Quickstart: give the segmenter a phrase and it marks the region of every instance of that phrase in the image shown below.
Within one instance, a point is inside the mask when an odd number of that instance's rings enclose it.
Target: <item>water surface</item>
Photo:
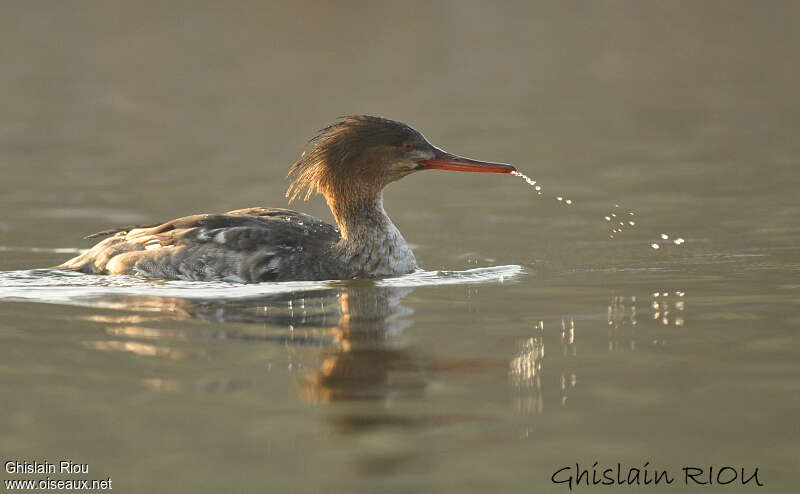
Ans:
[[[522,3],[497,9],[483,2],[319,7],[193,4],[167,9],[160,3],[7,3],[0,12],[0,291],[0,457],[19,460],[87,462],[90,478],[110,478],[121,492],[568,492],[549,480],[555,470],[569,464],[650,465],[677,473],[683,465],[759,468],[765,492],[794,492],[800,447],[800,344],[800,207],[797,200],[800,111],[794,64],[798,10],[792,2],[664,4],[634,2]],[[424,272],[393,280],[243,286],[98,277],[43,270],[90,246],[81,236],[116,226],[254,206],[284,206],[285,173],[313,132],[341,114],[377,113],[409,122],[439,146],[461,155],[513,163],[542,186],[542,195],[515,177],[427,171],[387,188],[385,207],[414,249]],[[613,233],[605,215],[635,211],[635,225]],[[330,219],[321,199],[292,207]],[[680,482],[668,489],[694,491]]]

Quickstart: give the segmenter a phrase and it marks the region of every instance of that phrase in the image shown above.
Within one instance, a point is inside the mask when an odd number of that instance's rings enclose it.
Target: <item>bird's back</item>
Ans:
[[[91,236],[114,235],[97,244],[87,252],[64,263],[56,268],[92,273],[137,275],[149,278],[209,281],[219,280],[245,282],[297,280],[316,280],[341,278],[341,269],[328,254],[332,245],[339,241],[340,235],[335,227],[312,216],[285,209],[257,207],[232,211],[224,214],[206,214],[187,216],[156,225],[134,226],[108,230]]]

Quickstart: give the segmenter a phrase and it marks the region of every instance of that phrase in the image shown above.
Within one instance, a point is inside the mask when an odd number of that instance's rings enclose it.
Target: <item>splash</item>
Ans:
[[[536,190],[538,195],[542,197],[542,188],[537,181],[518,171],[512,171],[511,175],[517,176],[524,180]],[[568,206],[573,205],[573,200],[569,199],[562,196],[557,196],[556,200]]]
[[[632,219],[638,214],[632,210],[624,210],[620,204],[615,204],[613,210],[605,215],[604,219],[609,225],[609,238],[614,239],[619,234],[626,230],[636,226],[637,222]],[[671,243],[676,246],[680,246],[685,243],[685,239],[681,237],[677,237],[671,240],[670,234],[666,233],[659,233],[657,239],[649,240],[648,243],[650,248],[654,250],[660,250],[665,242]]]
[[[530,185],[535,187],[537,184],[536,180],[534,180],[526,175],[516,170],[511,172],[511,175],[517,176],[521,178],[527,182]]]
[[[614,239],[620,234],[637,226],[639,220],[633,220],[638,214],[634,211],[623,207],[617,203],[612,210],[606,213],[602,218],[608,223],[608,239]],[[542,197],[542,188],[537,181],[526,175],[518,171],[514,171],[510,174],[519,177],[536,190],[538,195]],[[649,247],[655,250],[661,249],[663,243],[670,240],[670,236],[666,233],[661,233],[658,240],[648,240]],[[566,206],[572,206],[574,201],[564,196],[559,195],[555,197],[556,201]],[[680,246],[685,243],[685,239],[681,237],[677,237],[670,241],[676,246]]]
[[[625,212],[621,211],[621,207],[620,204],[615,204],[614,209],[606,214],[604,217],[605,221],[609,223],[609,238],[614,239],[617,234],[621,233],[626,229],[636,227],[636,222],[630,218],[636,215],[635,211],[630,211]]]
[[[685,239],[679,237],[672,240],[672,244],[679,246],[685,243]],[[662,241],[666,241],[670,239],[669,235],[665,233],[660,233],[660,237]],[[661,247],[660,243],[657,241],[651,244],[652,249],[658,249]]]
[[[520,172],[515,170],[511,172],[512,175],[520,177],[522,179],[536,190],[538,195],[541,196],[542,194],[542,189],[540,185],[538,185],[537,181]]]

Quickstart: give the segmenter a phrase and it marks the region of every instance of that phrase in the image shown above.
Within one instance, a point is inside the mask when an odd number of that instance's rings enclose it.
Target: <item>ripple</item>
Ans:
[[[19,252],[42,253],[77,254],[81,254],[88,251],[88,249],[70,248],[47,248],[29,247],[7,246],[0,246],[0,252]]]
[[[372,281],[362,280],[301,281],[272,283],[246,284],[219,282],[149,280],[126,275],[91,275],[67,271],[37,269],[0,272],[0,301],[27,301],[112,308],[118,306],[117,296],[158,296],[191,299],[240,300],[277,294],[332,289],[336,289],[347,283],[373,283],[377,286],[395,287],[399,288],[466,284],[495,283],[513,279],[525,272],[519,264],[492,267],[478,268],[461,271],[429,271],[421,270],[403,276]]]

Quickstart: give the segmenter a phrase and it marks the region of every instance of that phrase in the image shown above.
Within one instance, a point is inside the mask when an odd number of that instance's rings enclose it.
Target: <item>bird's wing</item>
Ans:
[[[172,278],[207,279],[224,278],[224,273],[236,267],[236,272],[248,271],[240,278],[264,280],[274,271],[286,272],[287,265],[301,261],[298,256],[313,258],[340,238],[338,229],[312,216],[284,209],[250,208],[223,214],[206,214],[187,216],[156,225],[135,226],[109,230],[105,234],[113,236],[104,240],[85,253],[64,263],[58,267],[93,273],[113,272],[118,274],[143,273],[146,268],[158,273],[153,277]],[[257,269],[265,273],[255,274]]]

